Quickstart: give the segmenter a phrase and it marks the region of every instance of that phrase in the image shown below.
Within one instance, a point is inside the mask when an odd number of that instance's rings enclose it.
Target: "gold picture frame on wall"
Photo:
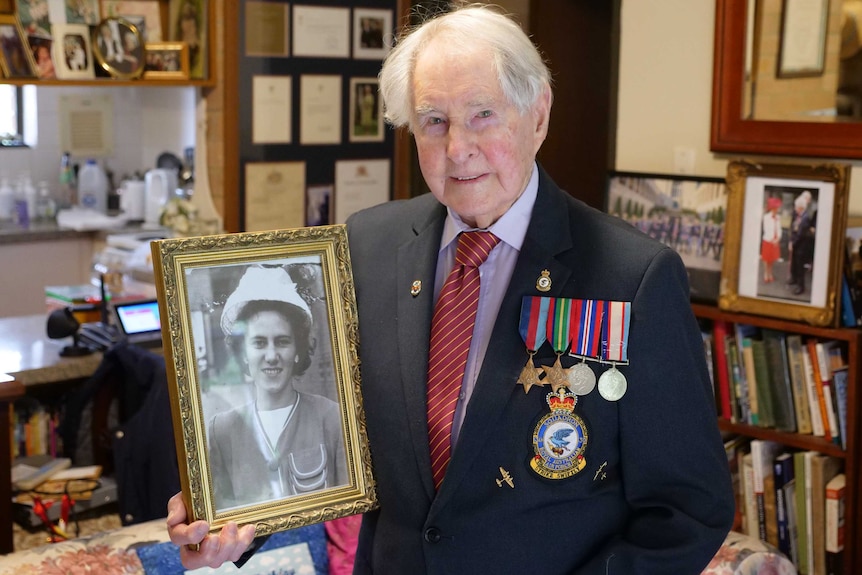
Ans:
[[[835,326],[838,321],[850,170],[849,165],[833,164],[802,165],[790,164],[760,164],[743,160],[729,162],[727,171],[728,207],[719,307],[728,311],[745,312],[804,322],[819,326]]]
[[[345,225],[160,240],[152,242],[152,250],[182,491],[190,521],[205,519],[216,532],[229,521],[256,525],[257,536],[372,510],[377,504],[360,391],[357,314]]]

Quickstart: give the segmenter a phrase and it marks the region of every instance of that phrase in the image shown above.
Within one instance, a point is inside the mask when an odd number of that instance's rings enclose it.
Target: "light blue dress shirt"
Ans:
[[[488,229],[502,241],[491,251],[487,260],[479,267],[481,284],[478,308],[470,349],[455,414],[451,437],[453,449],[457,442],[460,428],[482,364],[501,303],[510,281],[530,220],[538,189],[538,168],[534,165],[531,177],[524,191],[506,213]],[[443,229],[435,279],[435,303],[454,263],[458,234],[463,231],[475,230],[464,223],[450,208]],[[511,329],[519,329],[514,324]]]

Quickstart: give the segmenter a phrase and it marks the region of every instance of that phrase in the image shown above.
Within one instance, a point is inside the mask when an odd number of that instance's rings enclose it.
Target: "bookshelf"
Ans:
[[[777,442],[793,450],[812,451],[842,459],[846,478],[844,573],[862,573],[862,546],[852,544],[862,538],[862,509],[858,503],[862,493],[862,481],[860,475],[859,412],[860,408],[858,384],[862,368],[860,349],[862,342],[862,331],[850,328],[834,328],[811,326],[797,322],[740,313],[725,312],[714,306],[693,303],[692,308],[696,317],[711,324],[717,321],[724,321],[733,324],[744,324],[766,329],[801,335],[804,339],[832,340],[839,341],[846,349],[848,369],[846,433],[845,449],[823,437],[784,431],[731,421],[720,416],[718,422],[720,430],[755,439],[763,439]]]

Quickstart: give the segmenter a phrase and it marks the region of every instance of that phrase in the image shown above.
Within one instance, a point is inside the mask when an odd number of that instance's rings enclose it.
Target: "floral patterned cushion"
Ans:
[[[772,545],[753,537],[736,532],[730,532],[722,546],[701,575],[797,575],[797,570],[791,561]]]

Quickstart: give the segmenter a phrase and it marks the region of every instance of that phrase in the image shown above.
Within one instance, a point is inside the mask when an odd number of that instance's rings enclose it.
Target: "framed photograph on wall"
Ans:
[[[54,62],[57,78],[62,79],[94,79],[94,68],[89,26],[82,24],[53,24],[52,29]]]
[[[151,243],[156,282],[182,491],[190,521],[205,519],[216,532],[229,521],[256,525],[257,536],[372,510],[377,504],[361,398],[355,301],[345,226],[324,226],[295,229],[162,240]]]
[[[93,34],[94,53],[101,68],[115,78],[122,79],[132,79],[137,78],[143,73],[145,65],[145,55],[143,38],[139,29],[131,22],[122,18],[114,17],[109,17],[100,22]]]
[[[0,67],[4,77],[12,79],[22,79],[36,77],[36,68],[30,48],[25,39],[24,32],[15,15],[0,15]]]
[[[145,45],[145,64],[143,78],[148,80],[153,79],[188,79],[189,71],[188,46],[182,42],[152,42]]]
[[[358,59],[384,59],[388,52],[392,42],[392,10],[364,8],[353,8],[353,58]]]
[[[785,164],[760,164],[737,159],[728,164],[727,179],[729,192],[725,258],[723,263],[719,307],[726,310],[746,312],[800,321],[822,326],[837,326],[844,255],[848,196],[849,166],[836,164],[803,165]]]
[[[367,77],[369,78],[350,78],[350,121],[349,142],[382,142],[384,138],[384,126],[382,114],[382,102],[378,92],[379,84],[377,78]]]
[[[673,248],[680,254],[689,276],[690,296],[693,301],[716,304],[718,298],[723,256],[727,202],[727,190],[723,178],[624,172],[612,172],[609,179],[606,212],[621,218],[655,239]]]

